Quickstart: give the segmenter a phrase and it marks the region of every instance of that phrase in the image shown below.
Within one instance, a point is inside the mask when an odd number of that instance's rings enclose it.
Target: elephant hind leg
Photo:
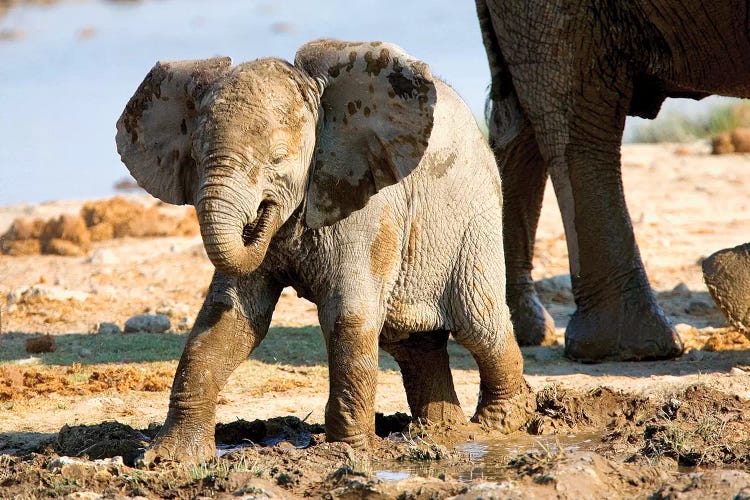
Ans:
[[[449,332],[445,331],[412,333],[406,340],[381,343],[381,348],[393,356],[400,368],[409,406],[413,418],[433,422],[462,422],[466,420],[456,395],[448,358],[447,343]]]
[[[532,128],[526,116],[521,118],[518,134],[509,142],[503,142],[501,136],[506,133],[502,118],[509,113],[501,113],[501,106],[510,106],[510,99],[518,106],[514,96],[503,103],[494,102],[490,121],[490,141],[502,178],[503,204],[503,236],[505,252],[506,282],[506,296],[517,341],[522,345],[540,345],[545,337],[552,337],[555,332],[555,322],[542,304],[536,292],[531,274],[535,239],[547,177],[547,168],[538,148]]]

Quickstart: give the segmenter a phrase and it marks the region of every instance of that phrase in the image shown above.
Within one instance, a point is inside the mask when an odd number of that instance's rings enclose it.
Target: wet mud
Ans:
[[[582,392],[550,385],[537,392],[536,410],[525,431],[506,437],[472,424],[448,428],[411,423],[406,414],[377,415],[377,437],[368,450],[356,450],[343,443],[325,443],[324,427],[290,416],[251,421],[241,420],[216,425],[217,459],[202,465],[165,464],[149,470],[134,468],[140,452],[159,433],[159,424],[141,430],[116,422],[64,427],[30,452],[1,455],[0,497],[31,493],[37,497],[62,496],[78,492],[93,492],[105,495],[188,498],[200,495],[229,498],[250,493],[269,497],[420,498],[538,497],[583,498],[632,496],[658,498],[743,498],[750,493],[750,405],[739,398],[699,384],[658,398],[647,398],[605,388]],[[690,496],[691,490],[704,496]]]

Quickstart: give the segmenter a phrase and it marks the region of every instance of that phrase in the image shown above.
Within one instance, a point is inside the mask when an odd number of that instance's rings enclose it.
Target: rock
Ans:
[[[688,361],[700,361],[704,360],[706,356],[704,351],[696,349],[690,349],[682,358]]]
[[[160,314],[151,315],[147,314],[132,316],[126,322],[124,332],[127,333],[139,332],[158,333],[166,332],[171,326],[170,320],[166,315]]]
[[[114,323],[108,322],[103,322],[98,325],[97,333],[100,335],[105,335],[120,334],[123,332],[118,325]]]
[[[750,374],[750,372],[744,370],[738,367],[732,367],[729,373],[732,376],[745,376]]]
[[[689,288],[684,282],[681,282],[673,288],[672,291],[674,294],[685,297],[691,297],[692,293]]]
[[[572,285],[570,275],[565,274],[563,275],[559,275],[537,281],[534,285],[539,289],[550,292],[555,292],[568,291],[572,290]]]

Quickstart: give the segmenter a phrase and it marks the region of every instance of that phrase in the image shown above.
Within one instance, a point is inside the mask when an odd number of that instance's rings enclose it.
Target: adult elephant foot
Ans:
[[[712,297],[731,325],[750,338],[750,242],[733,248],[721,250],[706,258],[702,265],[704,280]]]
[[[188,463],[204,463],[215,457],[216,453],[213,434],[209,436],[198,432],[193,429],[194,433],[187,435],[180,435],[170,432],[158,436],[153,443],[135,463],[140,467],[144,467],[171,462]]]
[[[481,397],[475,415],[471,418],[472,422],[478,423],[487,428],[498,430],[504,433],[511,433],[527,427],[536,409],[536,395],[524,381],[520,391],[510,397],[492,394],[487,388],[481,386]]]
[[[555,324],[553,319],[542,304],[532,283],[521,285],[508,285],[506,296],[507,304],[510,310],[512,322],[516,339],[520,346],[531,346],[540,345],[546,336],[553,336],[555,332]]]
[[[629,296],[618,295],[619,301],[612,297],[610,301],[595,308],[587,308],[583,311],[580,306],[571,318],[565,333],[565,356],[580,362],[625,361],[668,359],[677,357],[682,353],[683,347],[682,341],[671,323],[650,293],[640,289],[631,292]]]

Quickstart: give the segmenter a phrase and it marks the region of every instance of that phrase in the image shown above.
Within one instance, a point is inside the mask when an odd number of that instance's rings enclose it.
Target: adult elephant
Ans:
[[[531,278],[533,247],[546,178],[550,174],[562,214],[568,246],[571,275],[577,308],[565,333],[566,355],[582,361],[659,359],[677,357],[682,351],[681,340],[653,296],[637,247],[623,193],[620,166],[620,148],[626,115],[654,118],[666,96],[700,98],[713,94],[750,97],[750,7],[747,1],[651,0],[620,2],[609,0],[477,0],[478,15],[492,76],[489,119],[490,139],[503,179],[507,295],[517,336],[522,344],[537,344],[554,324],[536,296]]]

